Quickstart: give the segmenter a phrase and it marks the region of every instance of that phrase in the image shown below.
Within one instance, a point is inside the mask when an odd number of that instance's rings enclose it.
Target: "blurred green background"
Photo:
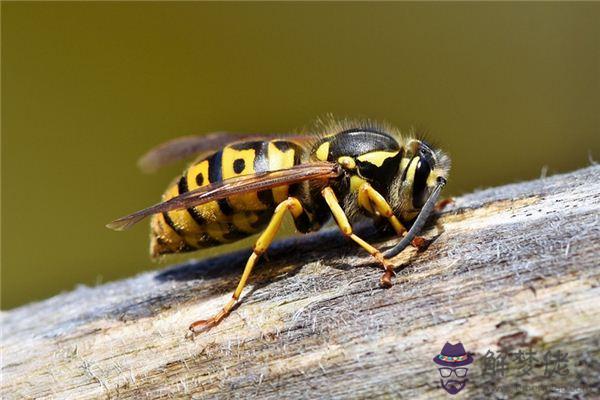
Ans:
[[[549,174],[589,166],[589,157],[600,157],[600,3],[459,3],[28,3],[2,3],[2,309],[7,309],[84,284],[115,279],[158,267],[147,259],[148,225],[144,223],[125,233],[110,231],[103,226],[111,219],[156,202],[168,182],[183,168],[180,164],[154,175],[141,175],[134,161],[153,144],[181,135],[214,131],[281,132],[301,127],[330,111],[337,116],[382,118],[404,129],[416,126],[424,129],[451,154],[454,163],[447,193],[457,195],[477,188],[539,177],[545,165]]]

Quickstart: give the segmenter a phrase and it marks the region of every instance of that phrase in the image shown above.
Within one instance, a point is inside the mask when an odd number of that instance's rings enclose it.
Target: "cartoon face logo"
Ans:
[[[472,355],[467,354],[462,343],[458,343],[453,345],[447,342],[443,347],[441,353],[434,357],[433,361],[440,366],[438,369],[440,376],[441,387],[453,396],[463,389],[468,381],[467,377],[468,369],[464,366],[471,364],[473,361]]]

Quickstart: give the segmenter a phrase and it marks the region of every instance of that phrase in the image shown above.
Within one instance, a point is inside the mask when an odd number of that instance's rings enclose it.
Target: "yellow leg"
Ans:
[[[352,228],[343,210],[339,204],[332,187],[326,187],[321,192],[331,211],[342,233],[353,240],[375,258],[383,267],[386,270],[380,280],[381,286],[388,287],[392,286],[391,278],[395,275],[392,264],[384,258],[381,252],[371,245],[353,233]]]
[[[359,200],[359,205],[371,212],[376,211],[384,217],[387,218],[393,228],[398,235],[401,235],[408,230],[406,229],[394,214],[391,207],[382,195],[369,184],[365,182],[360,186],[358,198]]]
[[[400,237],[408,233],[406,229],[394,214],[390,206],[382,195],[369,184],[365,182],[359,187],[359,205],[372,213],[376,211],[381,215],[387,219],[395,231]],[[411,245],[421,250],[427,246],[428,242],[425,238],[418,236],[411,241]]]
[[[247,262],[241,278],[236,289],[228,303],[224,306],[222,310],[207,320],[199,320],[192,323],[189,328],[194,333],[199,333],[208,330],[216,325],[227,316],[238,301],[250,275],[259,258],[268,248],[272,242],[280,227],[285,213],[289,210],[294,217],[298,217],[303,211],[303,207],[297,198],[290,197],[277,206],[271,219],[268,225],[256,241],[253,251]]]

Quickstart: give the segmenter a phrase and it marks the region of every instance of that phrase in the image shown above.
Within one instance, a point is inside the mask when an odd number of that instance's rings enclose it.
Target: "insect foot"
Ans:
[[[379,261],[385,270],[385,271],[379,280],[379,284],[384,288],[389,288],[393,286],[392,279],[396,274],[394,271],[394,265],[390,262],[377,250],[372,254],[378,262]]]
[[[390,270],[386,270],[380,279],[380,286],[384,288],[389,288],[393,286],[392,280],[391,279],[395,276],[394,272]]]
[[[440,212],[444,210],[448,205],[456,203],[453,197],[449,197],[441,200],[435,205],[435,208],[436,212]]]
[[[411,241],[411,245],[416,248],[419,252],[420,251],[424,250],[429,246],[430,242],[429,240],[421,236],[417,236]]]
[[[209,331],[211,329],[219,323],[215,318],[212,318],[208,320],[199,320],[192,323],[189,327],[189,329],[194,335],[197,334]]]

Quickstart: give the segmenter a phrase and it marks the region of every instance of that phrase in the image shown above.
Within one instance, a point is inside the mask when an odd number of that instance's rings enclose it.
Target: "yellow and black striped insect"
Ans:
[[[262,231],[243,272],[242,277],[231,299],[220,312],[208,319],[193,322],[189,328],[195,333],[209,329],[226,317],[237,302],[255,264],[272,242],[287,211],[292,215],[297,230],[303,233],[319,230],[332,215],[342,233],[370,253],[385,270],[380,284],[388,288],[394,275],[393,266],[387,259],[396,255],[412,242],[432,211],[446,180],[450,165],[449,158],[441,151],[414,137],[404,137],[395,129],[387,125],[367,122],[331,121],[312,133],[305,135],[263,136],[223,133],[179,138],[159,146],[147,153],[139,162],[143,169],[150,170],[191,155],[199,156],[166,191],[161,203],[116,220],[106,226],[116,230],[123,230],[151,215],[151,256],[191,251],[234,241]],[[383,253],[353,233],[351,222],[361,217],[385,220],[402,239],[397,245]],[[404,226],[410,223],[412,227],[408,233]]]

